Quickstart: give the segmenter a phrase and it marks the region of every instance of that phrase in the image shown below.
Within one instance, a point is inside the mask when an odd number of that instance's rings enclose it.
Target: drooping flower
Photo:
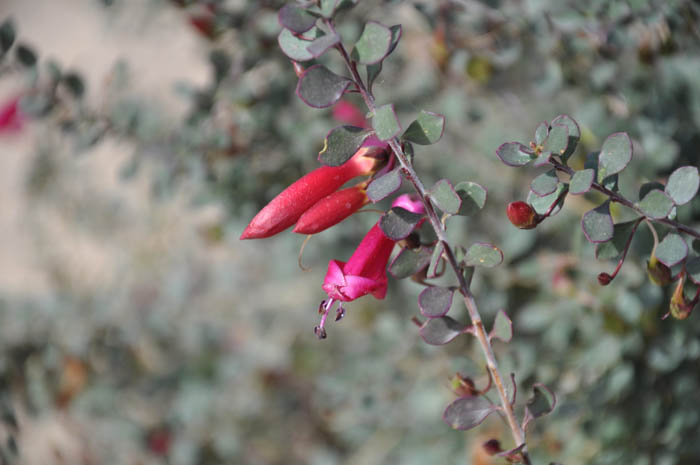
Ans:
[[[251,221],[242,233],[240,239],[256,239],[269,237],[286,229],[295,223],[302,215],[319,201],[335,191],[349,180],[358,176],[370,174],[381,165],[382,160],[376,157],[384,150],[376,147],[361,147],[352,158],[342,165],[337,167],[322,166],[307,174],[285,189],[267,204]]]
[[[319,338],[325,338],[324,322],[335,301],[346,302],[354,300],[368,294],[372,294],[376,299],[383,299],[387,291],[387,275],[386,271],[389,259],[396,242],[385,235],[377,222],[364,237],[353,254],[347,262],[335,260],[330,261],[325,279],[322,288],[328,294],[329,299],[321,304],[320,310],[322,314],[321,324],[314,329]],[[393,206],[402,207],[414,213],[425,213],[423,203],[407,194],[400,196],[393,202]],[[343,316],[344,312],[341,304],[338,310],[338,319]]]

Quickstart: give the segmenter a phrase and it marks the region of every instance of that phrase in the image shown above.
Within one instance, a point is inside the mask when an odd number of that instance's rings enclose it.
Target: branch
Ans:
[[[667,218],[655,219],[647,216],[633,203],[618,193],[611,190],[596,182],[592,182],[591,187],[609,197],[612,201],[625,206],[633,210],[642,216],[645,220],[664,224],[670,227],[694,237],[700,240],[700,233],[688,226],[673,220]],[[550,164],[557,170],[565,173],[572,177],[575,172],[575,170],[550,157]]]
[[[526,465],[531,465],[525,442],[525,436],[524,431],[515,416],[503,378],[500,373],[490,341],[484,328],[482,320],[473,296],[457,261],[453,250],[448,241],[445,230],[422,182],[402,149],[398,138],[394,137],[388,141],[389,145],[400,163],[406,177],[420,197],[431,225],[443,246],[449,264],[457,278],[473,327],[486,361],[487,368],[496,386],[500,400],[501,407],[505,415],[514,440],[517,446],[524,445],[521,452]],[[335,46],[341,55],[370,113],[374,113],[376,109],[374,97],[367,88],[358,72],[356,63],[351,60],[343,44],[339,43]],[[332,21],[326,21],[326,25],[334,32]]]

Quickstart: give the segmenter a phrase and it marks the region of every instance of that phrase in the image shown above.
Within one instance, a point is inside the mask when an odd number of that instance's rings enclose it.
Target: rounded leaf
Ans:
[[[403,248],[390,264],[389,271],[395,279],[402,279],[411,276],[425,268],[430,262],[432,252],[430,248],[422,247],[415,249]]]
[[[352,59],[364,65],[369,65],[377,63],[384,59],[389,54],[392,43],[392,31],[387,27],[375,21],[370,21],[366,23],[362,33],[355,45],[351,53]]]
[[[394,109],[393,104],[387,104],[377,108],[373,117],[372,118],[372,122],[373,128],[378,138],[383,141],[389,140],[397,135],[401,131],[401,127]]]
[[[595,257],[602,260],[615,258],[621,255],[625,247],[630,236],[636,229],[638,222],[636,220],[628,222],[615,224],[614,231],[612,240],[602,243],[596,244]]]
[[[306,36],[302,37],[297,37],[289,29],[283,29],[278,36],[278,43],[283,53],[289,58],[295,61],[302,62],[310,60],[314,58],[313,54],[306,49],[311,43],[311,38],[306,39]],[[309,32],[308,36],[312,36]]]
[[[461,205],[457,214],[463,216],[470,216],[480,211],[485,205],[487,197],[487,190],[479,184],[467,181],[465,181],[457,184],[454,189],[461,200]]]
[[[525,145],[515,142],[509,142],[503,144],[496,149],[496,154],[505,165],[517,167],[523,166],[530,162],[534,158],[534,154]]]
[[[565,153],[568,145],[569,137],[569,130],[567,126],[561,125],[555,125],[553,124],[550,129],[547,137],[542,144],[543,148],[543,153],[550,153],[554,155],[561,155]]]
[[[676,169],[670,176],[664,192],[669,195],[676,205],[682,205],[690,201],[696,194],[700,185],[700,177],[697,167],[687,166]]]
[[[430,191],[430,195],[433,200],[439,209],[445,213],[454,215],[460,210],[461,204],[461,198],[456,192],[451,183],[447,179],[442,179],[435,184]]]
[[[504,310],[499,310],[496,316],[493,327],[489,335],[489,339],[497,338],[506,343],[510,341],[513,335],[512,322],[506,314]]]
[[[381,217],[379,224],[382,230],[387,237],[395,241],[403,239],[409,235],[423,217],[424,215],[411,212],[401,207],[394,207]]]
[[[556,396],[549,388],[542,384],[538,383],[533,386],[533,396],[527,401],[525,417],[523,423],[523,429],[525,429],[529,422],[544,415],[551,413],[556,405]]]
[[[595,171],[589,168],[580,171],[576,171],[572,177],[570,181],[570,188],[569,193],[576,195],[583,194],[589,191],[594,179]]]
[[[317,58],[324,54],[326,51],[340,42],[340,36],[334,33],[332,34],[327,34],[317,38],[314,40],[306,47],[308,52],[310,52],[313,57]]]
[[[566,187],[566,183],[559,183],[555,191],[548,195],[544,196],[539,196],[531,191],[528,194],[527,201],[538,214],[543,215],[548,211],[554,202],[555,203]],[[552,211],[551,216],[555,216],[561,209],[562,200]]]
[[[412,122],[402,136],[402,139],[410,141],[420,145],[428,145],[433,144],[439,141],[444,133],[445,123],[445,117],[439,114],[425,111],[421,111],[417,119]]]
[[[503,260],[503,253],[499,248],[491,244],[481,242],[477,242],[468,248],[465,258],[465,264],[468,266],[477,266],[494,267],[500,264]]]
[[[610,211],[610,202],[607,201],[596,208],[585,213],[581,222],[582,228],[585,235],[589,242],[596,243],[606,242],[613,238],[614,231],[614,227]]]
[[[681,236],[675,233],[670,233],[656,246],[655,254],[658,260],[665,265],[670,268],[683,261],[688,255],[689,249],[687,244]]]
[[[428,287],[419,294],[418,301],[421,314],[429,318],[436,318],[444,316],[448,313],[452,304],[453,295],[454,291],[450,289],[442,287],[435,286],[433,287]]]
[[[670,197],[665,192],[655,189],[650,191],[638,202],[637,206],[642,212],[646,216],[653,219],[659,219],[664,218],[670,214],[674,204]]]
[[[665,187],[662,183],[655,181],[651,182],[648,182],[641,185],[638,196],[639,199],[643,199],[647,194],[653,190],[659,190],[664,191]]]
[[[448,343],[461,334],[462,334],[468,329],[465,326],[448,316],[443,316],[441,317],[428,319],[421,327],[419,330],[419,334],[425,342],[431,345],[443,345]]]
[[[443,416],[444,421],[455,430],[468,430],[477,426],[481,423],[493,412],[497,410],[497,407],[483,397],[476,397],[471,396],[458,399],[451,403],[446,409]]]
[[[539,175],[532,180],[530,188],[532,192],[539,196],[545,196],[550,194],[555,191],[559,183],[559,179],[556,174],[556,169],[552,169],[548,171]]]
[[[549,125],[546,121],[541,123],[536,127],[534,141],[537,145],[541,145],[547,137],[549,130]]]
[[[340,126],[331,130],[326,137],[324,141],[324,146],[317,159],[324,165],[334,167],[341,166],[353,156],[371,133],[367,130],[359,127],[349,126]]]
[[[314,65],[305,70],[299,79],[296,91],[297,95],[309,106],[317,108],[323,108],[331,106],[339,100],[350,85],[351,81],[345,77],[337,75],[323,65]]]
[[[309,13],[304,9],[291,4],[287,4],[280,9],[278,13],[278,20],[281,26],[299,34],[308,31],[315,25],[317,18]]]
[[[599,155],[598,172],[598,183],[607,177],[620,172],[626,167],[631,160],[632,156],[632,141],[626,133],[616,133],[607,137],[603,144]]]
[[[374,203],[378,202],[392,194],[401,187],[402,179],[400,169],[397,168],[373,180],[368,186],[367,191],[368,198]]]
[[[563,114],[564,115],[559,115],[552,120],[551,125],[562,125],[568,127],[568,142],[566,150],[562,155],[564,162],[573,154],[580,139],[580,129],[577,122],[574,119],[567,115]]]

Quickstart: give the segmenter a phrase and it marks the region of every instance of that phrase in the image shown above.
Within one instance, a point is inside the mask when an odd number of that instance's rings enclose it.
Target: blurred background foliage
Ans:
[[[480,442],[509,435],[496,417],[469,434],[452,431],[441,420],[442,409],[453,398],[447,378],[457,371],[484,382],[483,362],[478,347],[466,338],[440,348],[425,346],[412,323],[419,287],[407,281],[392,282],[385,302],[366,298],[348,305],[348,315],[321,343],[312,335],[327,260],[346,259],[377,215],[361,213],[310,241],[303,260],[312,271],[301,272],[295,260],[303,238],[289,233],[263,241],[238,242],[240,231],[256,211],[285,186],[313,168],[325,134],[336,125],[329,110],[312,111],[294,97],[296,75],[276,45],[278,1],[212,0],[82,0],[71,2],[5,0],[0,7],[0,44],[13,43],[0,60],[0,97],[6,107],[19,98],[17,113],[6,113],[0,140],[3,163],[0,202],[0,391],[2,463],[41,464],[351,464],[499,463],[481,453]],[[521,405],[534,382],[545,382],[557,392],[560,402],[555,412],[528,430],[535,463],[669,465],[700,462],[700,346],[698,318],[662,321],[671,290],[651,286],[644,270],[651,239],[646,231],[637,238],[620,276],[608,288],[597,285],[596,274],[615,265],[597,261],[579,226],[580,214],[594,206],[595,197],[569,198],[563,211],[533,231],[515,231],[503,213],[508,201],[524,198],[536,170],[504,168],[493,152],[503,141],[530,141],[536,124],[564,112],[574,117],[583,129],[579,160],[613,132],[628,131],[634,142],[634,160],[621,178],[621,188],[633,201],[642,182],[664,179],[677,165],[698,165],[700,126],[700,5],[690,0],[590,0],[582,2],[543,0],[364,1],[341,18],[339,30],[348,44],[358,37],[366,19],[404,25],[403,39],[374,87],[379,103],[394,102],[404,123],[424,108],[447,115],[447,131],[440,144],[417,150],[415,163],[428,184],[447,175],[452,181],[475,180],[490,190],[486,209],[476,218],[452,220],[449,233],[458,244],[487,239],[503,248],[507,263],[475,277],[475,294],[488,321],[503,307],[514,320],[514,341],[496,347],[503,371],[518,376]],[[677,211],[679,220],[699,226],[700,204],[697,198]],[[457,303],[452,314],[467,318]]]

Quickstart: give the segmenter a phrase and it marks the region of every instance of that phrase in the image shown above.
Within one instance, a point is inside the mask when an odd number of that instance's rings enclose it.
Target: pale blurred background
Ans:
[[[313,168],[325,134],[335,125],[329,111],[308,110],[292,95],[297,78],[276,45],[278,1],[57,0],[2,0],[0,21],[12,18],[18,41],[0,64],[0,107],[21,96],[20,127],[0,133],[0,464],[338,464],[351,465],[486,464],[503,462],[485,456],[478,445],[495,436],[509,446],[507,430],[495,416],[471,433],[453,432],[440,418],[453,396],[447,379],[458,370],[484,383],[482,356],[469,339],[434,348],[422,342],[409,318],[417,314],[418,285],[392,280],[385,302],[366,297],[348,305],[345,320],[330,325],[328,341],[317,341],[312,333],[328,259],[346,259],[378,216],[361,214],[311,240],[304,253],[305,272],[296,263],[303,238],[288,232],[267,240],[239,242],[238,237],[252,215],[282,188]],[[507,263],[475,277],[475,291],[487,322],[503,307],[515,321],[515,342],[496,347],[504,371],[517,373],[523,404],[533,382],[547,382],[561,397],[558,409],[529,432],[536,463],[697,464],[699,342],[697,317],[682,324],[659,322],[669,291],[647,285],[643,266],[649,238],[641,237],[614,287],[598,288],[594,277],[615,264],[596,261],[578,226],[581,213],[595,205],[590,198],[569,199],[566,210],[532,232],[515,231],[502,214],[507,201],[525,197],[534,172],[503,167],[494,155],[495,147],[509,140],[528,141],[538,122],[566,112],[578,119],[583,131],[581,153],[597,149],[610,132],[628,130],[635,141],[635,159],[627,173],[627,191],[636,196],[636,180],[662,179],[676,166],[699,163],[700,109],[698,8],[692,2],[594,1],[575,6],[553,1],[436,1],[366,1],[344,18],[340,31],[349,43],[368,18],[404,26],[404,38],[375,89],[383,102],[395,101],[404,122],[423,108],[447,115],[447,134],[438,145],[420,149],[415,162],[429,183],[442,177],[482,182],[490,191],[486,210],[477,218],[455,220],[449,232],[462,244],[484,239],[502,247]],[[20,43],[39,58],[35,66],[22,65],[13,54]],[[678,214],[683,221],[698,224],[700,208],[697,202]],[[83,93],[55,77],[78,74]],[[464,310],[456,304],[451,314],[464,320]]]

